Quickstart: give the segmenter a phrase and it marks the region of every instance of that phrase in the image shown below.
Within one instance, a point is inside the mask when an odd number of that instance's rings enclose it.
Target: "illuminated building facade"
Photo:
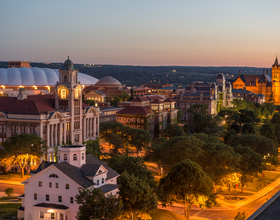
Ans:
[[[233,83],[233,88],[236,89],[244,89],[252,92],[256,94],[261,94],[265,96],[265,101],[268,102],[273,102],[277,105],[279,105],[280,103],[280,66],[278,63],[278,59],[276,58],[274,63],[272,66],[272,73],[271,77],[269,76],[268,71],[263,70],[263,74],[240,74],[237,78]]]

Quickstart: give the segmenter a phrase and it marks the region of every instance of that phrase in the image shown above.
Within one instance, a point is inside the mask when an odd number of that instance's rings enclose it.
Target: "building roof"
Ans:
[[[97,172],[101,166],[101,164],[84,164],[81,168],[81,170],[84,176],[95,176]]]
[[[162,102],[176,102],[174,100],[168,97],[169,98],[167,98]]]
[[[35,86],[33,85],[40,86],[55,86],[55,85],[59,80],[59,70],[57,69],[41,68],[35,67],[29,68],[23,67],[21,68],[0,68],[0,85],[9,86]],[[78,80],[82,85],[86,85],[95,84],[98,82],[98,79],[89,75],[82,73],[78,72]]]
[[[107,193],[118,188],[118,185],[116,184],[107,184],[105,185],[104,185],[98,188],[104,193]]]
[[[151,103],[155,104],[159,104],[164,103],[158,99],[156,99],[151,102]]]
[[[162,85],[158,84],[143,84],[142,86],[154,89],[162,88]]]
[[[114,178],[114,177],[118,177],[120,174],[118,173],[106,164],[97,158],[92,155],[93,154],[89,154],[87,155],[86,156],[86,164],[100,164],[104,166],[107,170],[108,171],[107,176],[107,178],[108,180]]]
[[[98,81],[95,85],[96,86],[122,86],[122,84],[116,79],[110,76],[105,76],[107,77],[104,77]]]
[[[137,97],[132,100],[129,102],[140,102],[151,101],[146,97]]]
[[[277,56],[274,63],[272,66],[273,67],[278,67],[278,61]]]
[[[242,74],[240,75],[236,78],[234,82],[239,78],[245,83],[245,86],[254,86],[256,85],[256,81],[258,81],[258,83],[267,82],[269,87],[270,85],[271,87],[271,77],[269,75],[265,74]],[[266,78],[266,82],[265,80]]]
[[[66,210],[70,208],[64,205],[55,204],[51,203],[42,203],[34,205],[36,207],[50,208],[55,209],[57,209]]]
[[[125,108],[121,110],[116,113],[117,114],[121,114],[138,115],[145,115],[154,114],[154,113],[149,107],[145,106],[126,106],[128,107],[123,107]]]

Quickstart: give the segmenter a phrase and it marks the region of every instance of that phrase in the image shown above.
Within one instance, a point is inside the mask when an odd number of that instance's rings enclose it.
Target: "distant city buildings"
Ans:
[[[176,102],[176,107],[180,109],[183,113],[182,120],[188,120],[188,115],[187,110],[193,105],[199,104],[203,104],[208,106],[208,111],[207,109],[208,114],[217,114],[220,109],[224,107],[232,107],[231,100],[232,102],[233,97],[231,84],[226,81],[223,73],[219,73],[216,82],[207,83],[201,82],[192,82],[192,84],[187,86],[183,92],[181,92],[173,98]]]

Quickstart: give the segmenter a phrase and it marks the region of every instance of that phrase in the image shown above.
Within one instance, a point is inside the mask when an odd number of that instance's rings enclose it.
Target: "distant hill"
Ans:
[[[123,84],[127,86],[138,86],[145,83],[157,83],[164,84],[168,83],[173,84],[189,84],[193,81],[200,81],[211,82],[216,80],[216,75],[219,73],[224,73],[227,79],[232,79],[236,77],[241,69],[242,73],[251,74],[263,74],[263,68],[247,67],[210,67],[188,66],[135,66],[113,65],[97,65],[93,66],[81,64],[74,64],[76,69],[77,67],[80,72],[93,76],[100,79],[106,76],[111,76],[119,80]],[[35,67],[57,69],[61,67],[64,63],[31,63],[31,67]],[[7,62],[0,62],[0,68],[7,68],[8,64]],[[271,76],[271,69],[269,69],[269,73]]]

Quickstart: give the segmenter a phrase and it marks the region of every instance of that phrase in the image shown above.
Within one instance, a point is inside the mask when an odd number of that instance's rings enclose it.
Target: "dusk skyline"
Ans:
[[[35,62],[62,62],[69,56],[76,63],[135,65],[170,65],[193,66],[243,66],[270,67],[273,63],[276,56],[280,54],[279,41],[280,32],[279,25],[280,16],[278,12],[280,2],[272,0],[268,1],[165,1],[115,1],[111,0],[105,1],[19,1],[2,1],[0,10],[1,26],[0,61],[25,60]]]

